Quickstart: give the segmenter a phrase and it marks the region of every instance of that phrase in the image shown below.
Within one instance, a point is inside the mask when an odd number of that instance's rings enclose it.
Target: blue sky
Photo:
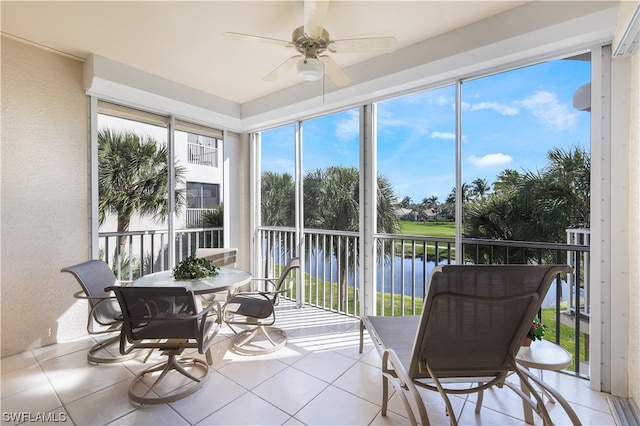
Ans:
[[[519,171],[537,171],[545,165],[547,152],[556,146],[568,150],[572,145],[589,149],[590,113],[576,110],[572,105],[572,97],[577,88],[590,81],[590,62],[574,60],[557,60],[464,82],[462,86],[462,180],[470,184],[475,178],[484,178],[491,185],[499,173],[507,168]],[[435,194],[442,203],[455,185],[455,86],[449,86],[378,103],[378,173],[388,177],[400,199],[408,195],[415,203]],[[303,122],[303,159],[305,171],[337,165],[358,167],[358,110],[350,110]],[[263,132],[262,171],[287,172],[293,174],[293,125]]]

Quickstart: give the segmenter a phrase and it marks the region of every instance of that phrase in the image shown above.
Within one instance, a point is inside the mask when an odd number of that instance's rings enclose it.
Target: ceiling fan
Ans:
[[[394,51],[396,47],[396,40],[394,36],[380,37],[357,38],[333,40],[323,26],[329,1],[325,0],[304,0],[304,23],[293,31],[290,41],[233,32],[228,32],[224,34],[226,38],[279,45],[288,48],[295,48],[299,53],[289,58],[264,77],[264,81],[275,81],[296,64],[298,77],[306,81],[315,81],[326,75],[336,86],[341,87],[348,85],[352,80],[327,53],[366,53],[370,52],[381,53],[388,53]]]

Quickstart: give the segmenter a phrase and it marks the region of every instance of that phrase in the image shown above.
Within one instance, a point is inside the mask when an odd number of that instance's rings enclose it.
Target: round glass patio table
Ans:
[[[230,267],[220,267],[217,275],[205,278],[192,280],[178,280],[174,279],[172,270],[158,272],[146,275],[133,281],[131,287],[165,287],[184,286],[189,288],[196,294],[205,294],[226,291],[231,291],[250,283],[252,277],[249,272],[238,268]]]

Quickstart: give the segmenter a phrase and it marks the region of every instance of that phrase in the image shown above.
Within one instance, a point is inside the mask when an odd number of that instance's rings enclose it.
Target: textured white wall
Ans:
[[[1,43],[1,104],[2,108],[1,209],[1,343],[3,356],[61,341],[85,334],[86,307],[71,296],[79,287],[71,275],[59,273],[62,267],[88,260],[90,235],[89,220],[89,207],[87,98],[83,90],[83,67],[82,63],[3,37]]]

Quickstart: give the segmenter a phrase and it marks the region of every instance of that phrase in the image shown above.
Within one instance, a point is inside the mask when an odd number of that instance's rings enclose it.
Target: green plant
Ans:
[[[173,275],[176,280],[195,279],[199,279],[217,275],[219,267],[213,265],[210,260],[194,257],[196,256],[189,256],[177,265],[173,270]]]
[[[546,331],[546,327],[537,316],[533,321],[531,328],[528,333],[527,337],[532,340],[542,340],[542,337],[544,337]]]

